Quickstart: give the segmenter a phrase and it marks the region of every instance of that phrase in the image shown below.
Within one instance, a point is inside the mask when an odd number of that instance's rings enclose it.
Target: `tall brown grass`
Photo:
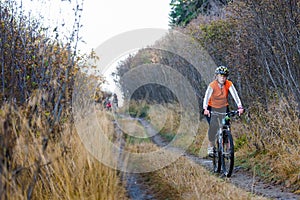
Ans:
[[[279,184],[283,184],[287,187],[290,187],[295,193],[299,193],[300,183],[300,164],[299,160],[300,154],[299,148],[300,138],[299,132],[300,128],[299,113],[294,109],[289,106],[291,102],[287,103],[284,99],[269,104],[268,112],[262,105],[257,105],[250,108],[245,115],[238,119],[233,121],[232,130],[236,146],[236,165],[240,165],[251,171],[257,176],[268,181]],[[176,191],[180,193],[180,196],[188,194],[191,199],[197,199],[196,193],[202,194],[203,187],[195,188],[193,194],[191,185],[187,192],[182,192],[189,182],[191,184],[200,181],[200,180],[189,181],[189,179],[183,180],[186,172],[184,162],[187,163],[186,161],[178,161],[180,167],[175,164],[160,171],[152,175],[160,180],[167,180],[176,185]],[[156,105],[152,110],[150,107],[150,118],[153,123],[154,127],[159,127],[161,135],[168,134],[175,135],[180,119],[176,114],[176,109],[166,105],[164,109]],[[207,121],[199,121],[198,133],[195,137],[195,140],[189,147],[188,151],[201,157],[206,153],[207,131]],[[205,184],[199,182],[195,185],[208,185],[203,177],[198,177]],[[213,198],[213,194],[211,197],[205,195],[205,198]],[[199,170],[205,175],[205,170]],[[182,181],[182,185],[178,186],[180,181]],[[206,179],[212,179],[208,175]],[[206,194],[209,189],[205,189]],[[187,171],[193,171],[191,168]],[[198,168],[193,165],[193,168]]]
[[[197,120],[200,118],[193,115],[193,112],[189,112],[185,113],[180,111],[180,108],[178,104],[156,104],[148,106],[150,107],[147,117],[148,120],[156,130],[160,133],[161,137],[167,141],[170,141],[180,134],[184,135],[184,134],[192,131],[194,135],[194,142],[191,143],[187,151],[194,154],[203,154],[203,148],[202,150],[203,143],[206,148],[208,146],[204,144],[207,143],[207,130],[208,126],[206,120]],[[190,126],[189,127],[190,123],[185,123],[185,121],[182,121],[182,117],[186,118],[191,122],[197,123],[197,127],[193,126],[194,127]],[[179,125],[182,127],[182,133],[178,132]],[[179,140],[185,140],[182,136]],[[181,143],[186,144],[184,141]]]
[[[164,187],[156,188],[156,189],[161,191],[162,195],[166,191],[173,191],[175,195],[167,199],[189,199],[193,200],[204,199],[257,199],[266,199],[264,198],[255,196],[231,184],[225,180],[219,178],[210,174],[205,168],[200,165],[193,162],[184,157],[180,157],[176,162],[158,171],[153,172],[150,177],[152,184],[157,183],[154,185],[164,184]]]
[[[126,191],[119,179],[117,171],[102,164],[97,160],[86,150],[79,137],[73,124],[67,123],[61,125],[59,137],[45,139],[49,134],[49,130],[43,120],[42,116],[32,116],[29,120],[25,113],[26,109],[12,107],[8,105],[4,105],[1,109],[0,116],[1,138],[10,137],[1,147],[2,162],[1,181],[1,187],[0,194],[2,199],[69,199],[127,199]],[[105,121],[101,125],[113,130],[112,124]],[[9,155],[4,153],[7,149],[11,149]]]
[[[224,180],[214,176],[202,166],[184,157],[179,157],[176,161],[160,169],[147,173],[141,174],[144,186],[150,188],[154,196],[159,199],[229,199],[265,199],[262,197],[257,197],[229,183]],[[178,107],[175,105],[155,105],[146,105],[149,107],[146,119],[157,129],[166,141],[174,139],[171,137],[169,138],[165,135],[172,135],[174,138],[178,133],[178,126],[181,122],[180,121],[182,113],[178,111]],[[204,121],[200,121],[197,131],[199,133],[195,136],[195,140],[187,150],[198,155],[201,151],[203,146],[208,147],[202,144],[206,142],[207,128],[207,123]],[[132,144],[131,149],[132,152],[146,152],[159,150],[159,148],[152,143],[138,143]],[[168,156],[175,156],[176,152],[168,152]],[[187,126],[183,132],[193,131]]]
[[[267,199],[265,198],[256,196],[237,187],[223,179],[214,176],[202,166],[184,157],[179,157],[174,163],[152,172],[140,174],[142,178],[138,180],[143,182],[143,186],[151,190],[153,196],[158,199],[168,199],[172,200],[187,199],[193,200],[204,199],[210,200],[221,199]],[[150,143],[141,143],[139,144],[134,144],[131,150],[134,152],[140,152],[143,148],[147,153],[149,150],[156,151],[160,148]],[[169,152],[169,155],[177,153],[175,152]]]
[[[297,112],[296,105],[294,108],[290,106],[292,102],[288,102],[284,99],[281,99],[269,105],[269,109],[267,111],[263,105],[257,105],[252,107],[249,111],[249,116],[248,123],[241,126],[235,131],[241,133],[239,138],[246,137],[246,142],[239,150],[237,154],[239,159],[243,165],[265,179],[279,184],[283,184],[287,187],[289,187],[297,193],[300,193],[300,147],[300,126],[299,113]]]

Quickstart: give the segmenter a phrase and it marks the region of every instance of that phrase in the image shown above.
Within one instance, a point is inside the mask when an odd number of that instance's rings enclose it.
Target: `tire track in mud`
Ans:
[[[259,195],[269,198],[279,200],[300,200],[300,196],[293,193],[289,192],[284,188],[279,186],[272,185],[264,182],[254,175],[238,166],[235,166],[232,177],[225,179],[229,182],[235,185],[240,188],[252,193],[252,194]],[[127,188],[129,198],[135,200],[152,200],[157,199],[149,187],[143,184],[144,181],[140,174],[128,173],[122,172],[122,181],[126,181],[126,190]],[[142,119],[138,119],[150,136],[151,135],[155,135],[151,139],[157,146],[162,147],[167,145],[168,143],[164,141],[152,126],[146,121]],[[197,156],[186,153],[182,156],[184,156],[191,161],[200,165],[204,167],[211,172],[212,166],[212,161],[209,159],[201,158]],[[118,136],[117,142],[120,144],[120,154],[121,156],[125,143],[122,132],[119,128],[115,122],[115,129]]]
[[[144,186],[142,178],[138,174],[134,173],[120,172],[121,176],[121,182],[125,184],[127,192],[129,198],[133,200],[155,200],[156,198],[151,194],[151,190],[147,189],[148,188]],[[116,136],[115,144],[119,147],[119,152],[118,165],[122,170],[125,163],[122,163],[123,160],[122,157],[125,145],[125,141],[123,136],[123,132],[118,125],[116,121],[113,121],[115,130]]]

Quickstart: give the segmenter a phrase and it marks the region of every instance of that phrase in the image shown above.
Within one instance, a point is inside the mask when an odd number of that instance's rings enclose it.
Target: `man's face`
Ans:
[[[217,80],[220,84],[224,84],[227,78],[226,76],[218,74],[217,76]]]

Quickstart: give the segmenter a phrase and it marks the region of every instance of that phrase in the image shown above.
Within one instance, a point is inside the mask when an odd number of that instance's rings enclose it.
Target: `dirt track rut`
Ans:
[[[235,166],[234,171],[232,177],[226,179],[233,184],[245,190],[254,194],[263,196],[271,199],[282,200],[300,200],[300,195],[293,194],[286,189],[277,185],[273,185],[262,181],[258,177],[251,173],[238,166]],[[143,186],[142,181],[138,174],[126,174],[127,186],[128,193],[131,199],[144,199],[151,200],[155,199],[151,193],[147,188]],[[150,133],[149,135],[153,135],[152,140],[156,145],[161,146],[165,146],[167,143],[163,141],[159,134],[154,133],[156,132],[149,123],[144,120],[139,120],[141,124],[145,127],[146,131]],[[212,161],[209,159],[201,158],[194,155],[189,154],[185,153],[183,156],[194,162],[203,166],[208,170],[211,171],[212,167]]]

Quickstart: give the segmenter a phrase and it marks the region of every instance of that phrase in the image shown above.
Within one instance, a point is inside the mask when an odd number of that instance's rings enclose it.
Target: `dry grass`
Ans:
[[[161,105],[156,104],[154,105],[149,105],[150,108],[148,114],[148,120],[156,130],[160,133],[161,137],[169,141],[173,140],[176,135],[178,140],[179,141],[175,141],[175,145],[179,147],[182,146],[180,143],[186,144],[184,136],[187,135],[186,141],[190,140],[192,134],[193,136],[194,134],[192,143],[189,142],[189,147],[187,150],[188,152],[202,156],[202,157],[206,155],[208,140],[207,135],[207,131],[208,125],[205,119],[198,121],[197,117],[191,115],[192,112],[185,113],[177,111],[179,110],[178,105],[171,104]],[[183,118],[188,119],[183,121]]]
[[[150,108],[148,114],[148,120],[156,130],[162,134],[162,135],[167,134],[175,134],[179,126],[180,120],[180,115],[177,110],[175,105],[169,104],[161,105],[163,104],[155,104],[149,106]]]
[[[237,164],[247,168],[257,175],[266,180],[272,181],[274,183],[280,183],[294,190],[295,193],[300,193],[300,160],[299,162],[300,152],[299,148],[300,140],[300,122],[297,113],[292,109],[287,107],[288,104],[283,100],[271,106],[268,112],[264,111],[263,107],[257,106],[254,110],[249,110],[247,116],[241,120],[233,121],[233,133],[237,149],[236,155],[237,157]],[[178,112],[176,112],[176,106],[173,108],[170,106],[162,108],[156,105],[154,109],[150,109],[150,118],[154,125],[159,128],[161,135],[169,135],[162,137],[172,140],[177,131],[179,121]],[[207,122],[204,120],[199,122],[199,127],[194,141],[187,150],[191,153],[202,156],[206,155],[207,133]],[[178,167],[174,174],[170,180],[171,182],[175,180],[179,181],[184,175],[180,174],[182,167]],[[169,167],[164,172],[166,177],[170,177],[171,171]],[[176,186],[176,192],[180,188],[186,186]],[[194,193],[202,194],[196,188]],[[241,123],[243,119],[248,123]],[[188,179],[182,182],[187,182]],[[193,198],[197,198],[195,195]]]
[[[14,199],[24,199],[28,197],[32,199],[127,199],[125,189],[120,182],[116,171],[102,164],[91,155],[83,145],[74,127],[74,125],[66,124],[61,128],[61,137],[54,139],[56,140],[48,139],[47,146],[43,138],[47,135],[48,131],[41,117],[33,117],[30,122],[22,110],[17,111],[8,106],[4,106],[1,110],[1,136],[5,136],[8,132],[16,137],[15,143],[9,164],[9,168],[3,168],[1,175],[1,198]],[[113,125],[104,117],[101,126],[106,128],[108,132],[113,130]],[[10,120],[9,124],[6,123],[8,115]]]
[[[161,169],[148,173],[142,174],[144,182],[144,184],[148,186],[158,199],[236,199],[265,199],[260,197],[256,197],[245,191],[236,187],[230,183],[226,184],[224,180],[211,175],[204,167],[189,160],[184,157],[181,157],[173,163]],[[161,129],[160,134],[171,134],[178,135],[178,127],[181,118],[178,116],[183,114],[176,111],[176,106],[149,105],[149,114],[148,119],[156,128]],[[189,151],[193,152],[196,154],[206,152],[207,132],[207,121],[201,121],[198,125],[197,133],[195,140],[189,148]],[[140,144],[135,144],[131,146],[131,151],[137,153],[142,152],[157,151],[159,148],[149,143],[142,143]],[[175,156],[176,152],[168,152],[168,157]],[[185,132],[192,131],[189,126],[185,126]],[[184,140],[186,138],[179,138]]]
[[[229,183],[226,183],[226,180],[221,179],[211,175],[204,167],[189,160],[184,157],[180,157],[177,161],[159,170],[153,172],[142,174],[144,180],[144,184],[149,186],[157,199],[172,199],[176,200],[181,199],[189,199],[193,200],[204,199],[214,199],[212,200],[219,199],[266,199],[262,197],[256,197],[245,191]],[[142,144],[143,147],[135,146],[137,150],[142,148],[151,149],[154,151],[159,149],[152,144]]]
[[[158,176],[160,177],[170,184],[180,195],[180,199],[243,199],[265,199],[260,197],[255,197],[241,189],[238,188],[231,184],[227,184],[224,180],[211,175],[208,171],[201,166],[197,164],[191,162],[182,156],[181,158],[171,165],[158,172]]]
[[[238,148],[236,153],[237,157],[237,163],[242,165],[264,179],[277,183],[283,184],[287,187],[290,187],[296,193],[300,193],[300,147],[300,128],[299,113],[294,112],[296,109],[290,108],[285,100],[282,100],[270,105],[269,110],[267,113],[262,106],[258,106],[253,109],[248,111],[248,115],[240,120],[233,120],[232,130],[236,145]],[[188,151],[193,154],[198,155],[202,157],[206,155],[207,139],[207,129],[208,127],[205,119],[199,122],[198,132],[193,143],[189,147]],[[166,120],[165,127],[161,129],[164,130],[175,131],[171,128],[176,126],[179,122],[178,121]],[[174,116],[175,112],[172,110],[168,112],[164,112],[167,116],[171,115],[173,119],[180,119]],[[248,123],[241,123],[243,119]],[[167,117],[159,116],[162,118],[169,118]],[[174,123],[173,125],[168,123]]]
[[[118,125],[121,130],[128,135],[135,136],[133,137],[140,138],[147,138],[147,135],[145,131],[143,126],[137,121],[139,120],[131,119],[122,119],[122,118],[117,120]]]
[[[149,105],[150,108],[147,117],[148,120],[152,125],[159,133],[162,138],[169,142],[172,141],[172,145],[180,148],[184,148],[186,149],[189,145],[188,151],[193,152],[200,152],[200,146],[194,144],[193,141],[195,141],[203,143],[203,139],[206,137],[207,127],[207,123],[197,120],[200,118],[193,111],[181,110],[179,105],[169,104],[160,105],[154,104],[156,105]]]
[[[118,176],[117,171],[100,163],[97,159],[107,159],[115,156],[109,153],[108,148],[101,139],[99,132],[103,133],[107,139],[113,140],[115,134],[112,122],[113,116],[109,113],[99,111],[79,123],[75,127],[66,123],[61,129],[61,136],[52,140],[48,140],[47,147],[42,139],[49,133],[42,116],[35,116],[29,120],[24,109],[17,111],[8,106],[3,106],[0,113],[0,126],[2,141],[1,151],[2,159],[4,154],[9,148],[13,149],[8,164],[8,168],[3,167],[1,175],[1,198],[14,199],[23,199],[29,196],[33,199],[127,199],[126,192]],[[300,174],[299,169],[299,120],[294,112],[286,115],[285,103],[281,104],[268,112],[263,112],[258,106],[256,111],[251,111],[251,120],[247,125],[233,124],[235,137],[239,141],[247,133],[247,141],[238,148],[237,156],[251,170],[255,170],[256,174],[279,183],[284,183],[296,191],[299,187]],[[184,158],[180,158],[175,163],[154,172],[143,174],[151,190],[163,199],[231,199],[257,199],[248,193],[239,189],[223,180],[213,176],[199,165],[191,162]],[[151,115],[150,120],[160,129],[170,133],[178,131],[178,113],[172,109],[161,108],[157,105],[149,108]],[[188,151],[197,154],[202,151],[207,137],[207,125],[204,121],[199,123],[197,130],[192,130],[185,126],[186,132],[194,131],[198,133]],[[156,146],[148,142],[133,143],[126,147],[133,152],[140,153],[158,150]],[[76,131],[87,134],[78,136]],[[255,116],[256,112],[261,114]],[[86,141],[90,142],[88,146]]]
[[[235,131],[239,132],[243,132],[247,139],[247,145],[243,145],[237,154],[239,158],[245,166],[252,170],[265,179],[277,183],[281,183],[292,189],[297,193],[300,193],[300,147],[299,149],[300,141],[300,121],[297,114],[294,109],[288,107],[286,100],[282,100],[271,106],[267,112],[263,110],[263,107],[259,105],[254,109],[250,110],[251,118],[248,124],[241,127]]]

